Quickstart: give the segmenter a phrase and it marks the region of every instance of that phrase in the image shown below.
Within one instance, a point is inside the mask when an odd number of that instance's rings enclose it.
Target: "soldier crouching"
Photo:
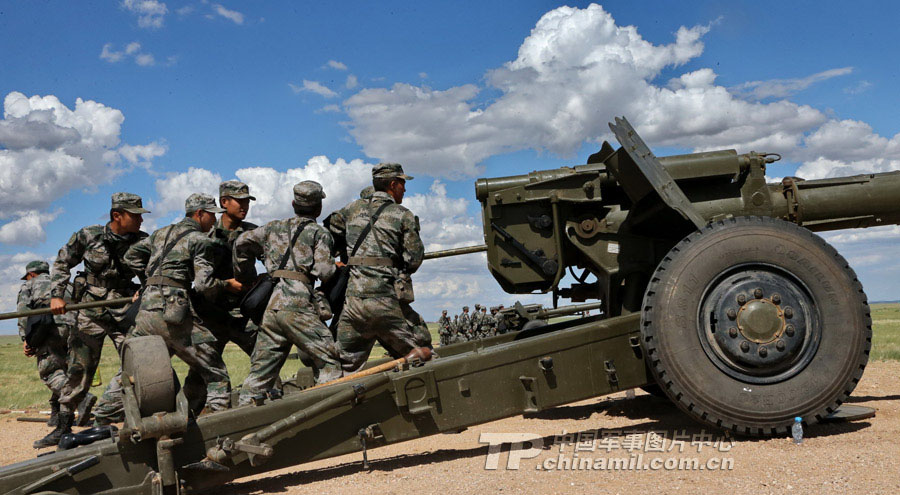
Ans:
[[[294,199],[292,203],[296,217],[273,221],[239,236],[234,245],[233,255],[235,277],[247,284],[256,280],[255,261],[263,256],[266,269],[277,282],[265,310],[251,360],[250,372],[242,386],[239,403],[246,404],[273,387],[293,345],[295,345],[311,359],[316,383],[323,383],[340,377],[342,373],[331,333],[324,322],[331,315],[321,315],[314,300],[316,296],[313,286],[316,280],[327,281],[335,274],[335,265],[332,255],[333,241],[331,234],[314,220],[320,215],[325,194],[319,184],[313,181],[303,181],[293,187]]]

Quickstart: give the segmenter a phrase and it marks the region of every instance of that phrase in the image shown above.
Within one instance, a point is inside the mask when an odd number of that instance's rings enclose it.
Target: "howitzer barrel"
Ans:
[[[780,205],[787,212],[793,202],[796,206],[798,221],[804,226],[815,231],[833,230],[847,228],[862,228],[883,225],[900,224],[900,172],[888,172],[830,179],[795,181],[797,193],[796,200],[792,201],[781,191],[784,187],[775,186],[773,193],[773,200],[777,198],[781,201],[773,204]]]
[[[602,302],[591,303],[576,305],[571,305],[550,309],[545,309],[538,312],[536,316],[541,319],[569,315],[580,312],[598,309],[602,309],[604,305],[603,301]]]
[[[425,260],[441,258],[461,255],[487,251],[487,245],[477,245],[475,246],[469,246],[458,248],[436,251],[428,252],[423,255]]]
[[[720,176],[735,176],[747,171],[750,165],[749,155],[738,155],[735,150],[721,150],[699,153],[661,157],[659,161],[673,178],[677,180],[681,179]],[[604,163],[599,163],[532,172],[528,174],[494,178],[481,178],[476,181],[476,198],[482,201],[491,193],[512,187],[524,186],[530,183],[535,183],[562,178],[582,173],[606,174]]]
[[[97,301],[74,304],[70,304],[66,306],[67,311],[103,307],[115,307],[124,306],[132,301],[132,297],[125,297],[101,301]],[[33,316],[45,314],[51,314],[51,308],[41,308],[37,309],[16,312],[0,313],[0,320]]]

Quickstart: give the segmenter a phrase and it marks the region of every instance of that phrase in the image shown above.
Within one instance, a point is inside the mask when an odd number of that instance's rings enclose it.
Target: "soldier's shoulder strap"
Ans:
[[[282,270],[284,269],[291,254],[293,250],[293,247],[300,235],[310,224],[314,224],[316,222],[309,222],[303,226],[298,226],[296,231],[292,237],[288,246],[279,264],[278,270]]]
[[[382,204],[370,218],[369,222],[362,230],[349,256],[353,257],[361,246],[363,241],[370,231],[382,212],[390,205],[394,203],[388,201]]]
[[[192,229],[186,229],[176,236],[171,243],[166,244],[159,257],[155,260],[155,264],[150,268],[146,272],[148,276],[155,273],[156,270],[161,267],[162,261],[181,239],[185,237],[193,231]],[[167,241],[169,236],[174,229],[174,225],[167,233],[164,242]]]
[[[102,236],[102,242],[106,248],[113,263],[117,271],[120,275],[125,276],[133,272],[129,269],[126,269],[123,265],[121,260],[118,254],[113,245],[106,236]]]

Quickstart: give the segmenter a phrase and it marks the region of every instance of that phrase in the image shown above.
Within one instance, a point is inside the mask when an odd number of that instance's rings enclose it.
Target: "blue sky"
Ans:
[[[471,187],[475,178],[580,163],[608,136],[604,123],[621,114],[627,115],[658,155],[715,148],[783,152],[786,161],[769,169],[772,178],[797,173],[811,178],[900,169],[900,98],[897,93],[900,70],[900,5],[888,2],[740,2],[612,2],[599,5],[546,2],[272,2],[127,0],[123,2],[8,2],[0,6],[0,97],[6,98],[0,138],[0,312],[13,309],[21,268],[30,256],[50,259],[78,226],[104,222],[111,192],[123,190],[141,194],[154,211],[146,226],[161,226],[177,216],[182,199],[196,188],[214,193],[215,182],[239,176],[273,198],[255,205],[250,218],[261,221],[290,214],[283,196],[294,180],[320,179],[329,195],[326,210],[352,198],[365,183],[367,167],[381,160],[401,161],[417,179],[408,185],[430,249],[479,243],[478,207]],[[495,288],[479,256],[434,265],[417,276],[420,312],[433,319],[442,307],[514,301]],[[872,300],[896,299],[898,267],[891,254],[900,232],[890,226],[868,233],[838,233],[829,238],[857,269]]]

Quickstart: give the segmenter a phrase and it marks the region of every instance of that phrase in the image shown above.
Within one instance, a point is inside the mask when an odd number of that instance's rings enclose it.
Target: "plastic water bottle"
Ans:
[[[799,444],[803,443],[803,436],[802,417],[794,417],[794,423],[792,426],[791,431],[794,444]]]

